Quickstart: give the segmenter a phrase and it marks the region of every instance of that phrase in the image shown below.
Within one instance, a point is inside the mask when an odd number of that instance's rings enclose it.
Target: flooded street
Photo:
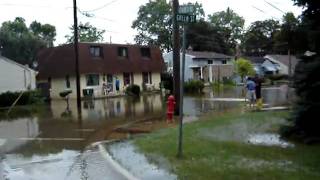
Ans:
[[[91,148],[91,145],[97,142],[107,140],[127,138],[136,133],[146,132],[150,132],[156,129],[169,127],[165,121],[166,99],[159,94],[153,94],[151,95],[144,95],[137,99],[123,97],[88,101],[82,101],[82,120],[78,120],[76,108],[76,101],[70,99],[70,110],[66,109],[66,102],[62,100],[55,100],[47,107],[45,111],[36,116],[5,119],[0,119],[0,141],[1,165],[0,178],[2,173],[10,179],[33,179],[37,180],[62,179],[107,179],[127,179],[124,177],[117,177],[116,169],[108,168],[109,164],[97,148]],[[194,118],[196,119],[204,113],[211,112],[221,113],[240,107],[241,101],[232,100],[228,101],[217,101],[213,98],[242,98],[242,88],[239,87],[216,92],[207,89],[204,94],[200,96],[184,96],[184,106],[185,116]],[[265,103],[272,105],[281,105],[286,104],[286,95],[282,87],[265,88],[262,91]],[[59,171],[56,171],[56,167],[59,167]]]

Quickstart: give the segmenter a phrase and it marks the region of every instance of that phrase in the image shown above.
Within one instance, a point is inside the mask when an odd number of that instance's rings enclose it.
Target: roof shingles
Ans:
[[[81,74],[97,73],[112,74],[127,72],[131,72],[135,73],[142,72],[162,72],[164,68],[164,63],[160,49],[156,47],[150,47],[150,58],[142,57],[140,52],[140,48],[145,46],[133,45],[113,44],[91,43],[79,43],[79,69]],[[57,78],[75,74],[75,64],[74,49],[72,44],[64,45],[57,47],[45,49],[40,52],[37,57],[39,64],[38,71],[39,69],[38,79]],[[103,50],[102,57],[92,57],[89,50],[91,46],[100,46]],[[118,56],[118,47],[128,47],[128,58]]]

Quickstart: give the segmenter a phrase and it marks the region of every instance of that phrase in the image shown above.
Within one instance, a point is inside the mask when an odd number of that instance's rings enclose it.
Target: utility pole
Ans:
[[[77,7],[76,0],[73,0],[74,19],[74,44],[75,58],[75,62],[76,80],[76,90],[77,100],[77,104],[78,116],[80,120],[81,118],[81,103],[80,86],[80,80],[79,65],[79,61],[78,44],[78,30],[77,13]]]
[[[178,155],[177,155],[180,159],[182,156],[182,146],[183,128],[183,98],[184,90],[183,92],[184,84],[184,75],[185,63],[186,45],[186,37],[187,25],[183,25],[183,39],[182,56],[182,61],[181,70],[180,75],[181,73],[180,86],[180,102],[179,107],[180,105],[179,114],[179,132],[178,149]]]
[[[172,6],[173,6],[173,31],[173,81],[174,87],[173,85],[174,96],[176,100],[175,113],[177,115],[179,115],[180,109],[180,95],[179,97],[180,91],[180,42],[179,31],[179,27],[176,16],[177,16],[178,12],[179,5],[179,1],[177,0],[173,0]]]

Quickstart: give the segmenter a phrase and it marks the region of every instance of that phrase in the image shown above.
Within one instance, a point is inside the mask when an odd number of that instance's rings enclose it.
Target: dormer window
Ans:
[[[119,57],[123,57],[128,58],[128,48],[126,47],[118,47],[118,55]]]
[[[151,57],[150,48],[147,47],[144,47],[140,48],[140,49],[142,57],[150,58]]]
[[[98,46],[91,46],[90,49],[90,55],[93,57],[102,57],[103,56],[102,51],[102,47]]]

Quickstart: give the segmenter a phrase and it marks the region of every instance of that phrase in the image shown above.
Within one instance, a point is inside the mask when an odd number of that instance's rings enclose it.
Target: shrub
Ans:
[[[202,81],[196,80],[190,80],[192,81],[185,82],[184,85],[184,91],[188,93],[201,93],[203,91],[204,87],[204,83]]]
[[[167,73],[163,73],[162,75],[161,73],[161,81],[163,85],[163,88],[171,91],[172,93],[173,89],[173,76],[171,74]]]
[[[133,85],[129,85],[126,89],[126,91],[125,91],[127,95],[141,96],[140,95],[140,87],[138,85],[132,84]]]
[[[41,95],[39,91],[27,91],[26,93],[25,91],[18,101],[16,105],[23,105],[34,104],[42,101],[42,99]],[[20,96],[21,92],[7,92],[0,94],[0,107],[8,107],[12,105],[16,99]]]
[[[278,74],[274,74],[276,75],[270,75],[266,76],[272,81],[285,80],[289,79],[288,78],[288,75]]]

